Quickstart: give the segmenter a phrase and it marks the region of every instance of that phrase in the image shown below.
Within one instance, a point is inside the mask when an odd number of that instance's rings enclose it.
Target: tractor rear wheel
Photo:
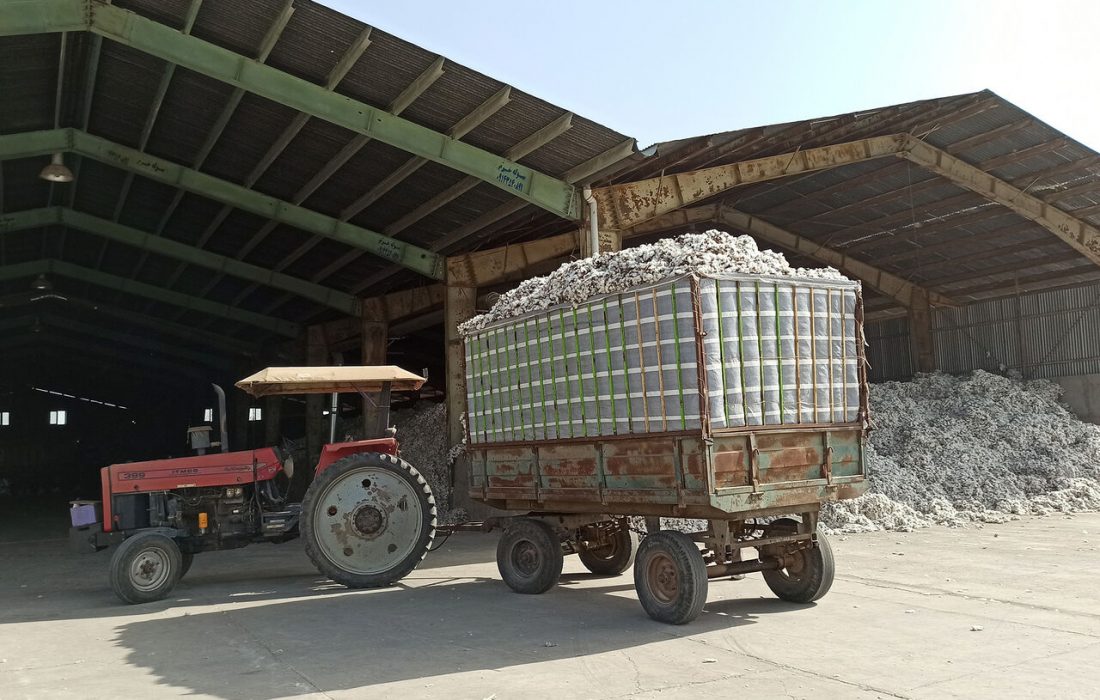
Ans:
[[[307,554],[322,574],[349,588],[387,587],[410,573],[425,556],[435,536],[437,514],[435,500],[426,481],[415,468],[399,458],[384,453],[357,453],[338,460],[318,474],[307,491],[302,504],[301,530]]]
[[[126,603],[135,604],[150,602],[163,599],[171,592],[182,574],[182,556],[175,541],[164,535],[152,532],[144,532],[131,536],[122,542],[112,556],[109,571],[110,585],[118,597]]]

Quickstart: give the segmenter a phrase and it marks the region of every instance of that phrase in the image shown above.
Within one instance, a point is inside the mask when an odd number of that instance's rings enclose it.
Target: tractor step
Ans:
[[[262,532],[265,537],[284,535],[297,530],[301,512],[301,504],[289,504],[286,510],[262,513]]]

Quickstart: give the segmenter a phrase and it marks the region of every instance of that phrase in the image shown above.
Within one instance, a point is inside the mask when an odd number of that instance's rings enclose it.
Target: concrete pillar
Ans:
[[[384,307],[378,299],[364,299],[362,303],[361,332],[361,364],[366,365],[387,365],[388,327]],[[369,394],[363,398],[363,418],[364,436],[370,438],[379,436],[374,434],[378,431],[380,407],[378,405],[379,398],[378,394]]]
[[[911,356],[911,364],[915,372],[932,372],[937,368],[932,330],[931,311],[927,294],[924,290],[914,288],[910,297],[910,305],[908,309]]]
[[[477,288],[468,286],[448,285],[445,290],[444,317],[446,344],[446,376],[447,416],[449,444],[453,446],[461,443],[466,435],[461,421],[465,411],[466,376],[462,340],[458,330],[458,325],[476,314],[476,304]],[[468,495],[469,472],[467,459],[460,459],[455,465],[452,476],[453,492],[452,504],[470,510],[471,504]]]

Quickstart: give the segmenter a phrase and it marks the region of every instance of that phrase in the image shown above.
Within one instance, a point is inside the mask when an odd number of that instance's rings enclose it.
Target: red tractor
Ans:
[[[390,391],[418,390],[425,379],[394,366],[268,368],[238,382],[237,386],[254,396],[318,393],[360,392],[380,406],[375,435],[363,440],[324,445],[313,479],[301,503],[289,503],[286,497],[294,466],[288,455],[273,447],[234,452],[227,450],[224,394],[218,387],[222,453],[112,465],[102,469],[102,519],[71,529],[73,544],[98,550],[117,544],[110,563],[110,584],[118,596],[129,604],[164,599],[187,571],[194,555],[206,551],[238,548],[254,542],[282,543],[302,535],[307,553],[322,574],[347,587],[374,587],[392,584],[412,571],[428,552],[436,532],[436,505],[428,483],[413,466],[401,459],[394,430],[388,426]]]

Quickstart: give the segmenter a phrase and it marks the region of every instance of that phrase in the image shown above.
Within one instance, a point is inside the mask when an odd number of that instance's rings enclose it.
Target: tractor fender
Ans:
[[[397,456],[398,449],[396,439],[388,437],[375,439],[329,444],[323,447],[314,473],[319,474],[336,461],[353,454],[368,452],[375,453],[382,453]]]

